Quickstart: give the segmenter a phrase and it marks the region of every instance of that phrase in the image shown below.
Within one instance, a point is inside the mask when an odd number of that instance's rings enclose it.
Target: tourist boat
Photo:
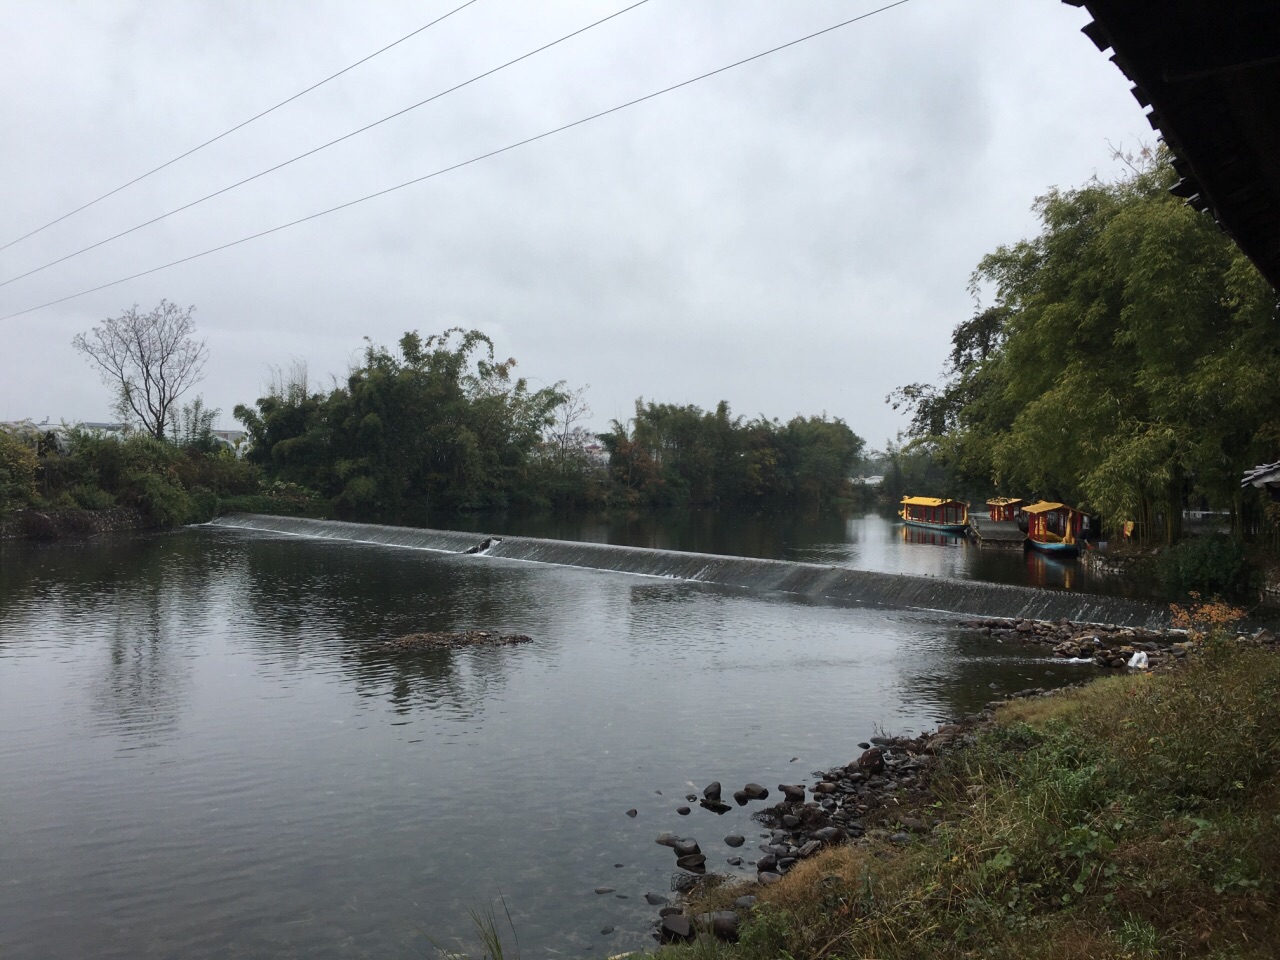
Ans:
[[[905,524],[953,534],[964,534],[969,528],[968,503],[959,500],[925,497],[902,497],[899,515]]]
[[[1057,502],[1041,501],[1021,508],[1028,518],[1028,540],[1031,546],[1044,552],[1062,555],[1073,555],[1079,553],[1081,542],[1080,534],[1084,515],[1081,511]]]
[[[1023,498],[998,497],[986,501],[989,511],[989,519],[994,522],[1005,521],[1013,521],[1017,519],[1017,515],[1021,507],[1027,502]]]

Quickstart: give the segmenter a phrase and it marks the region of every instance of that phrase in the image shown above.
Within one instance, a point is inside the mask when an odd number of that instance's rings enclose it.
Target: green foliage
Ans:
[[[223,509],[223,499],[256,493],[259,488],[258,469],[216,445],[210,449],[198,442],[182,446],[139,433],[123,437],[71,428],[60,443],[45,443],[43,455],[36,461],[36,493],[27,502],[39,500],[62,509],[103,510],[120,507],[139,509],[155,525],[166,526],[209,520]],[[204,419],[196,403],[197,422]]]
[[[760,910],[743,925],[740,934],[740,941],[744,950],[768,956],[778,956],[785,953],[788,942],[794,934],[794,923],[790,912],[784,909]]]
[[[943,387],[914,384],[892,393],[889,401],[912,411],[911,437],[934,447],[956,476],[991,481],[1003,490],[1064,500],[1097,510],[1112,527],[1134,519],[1139,537],[1171,543],[1179,537],[1183,498],[1195,493],[1232,512],[1238,536],[1258,529],[1256,493],[1242,494],[1237,479],[1248,466],[1274,458],[1274,440],[1280,420],[1280,343],[1274,335],[1280,308],[1276,293],[1214,223],[1167,193],[1174,176],[1165,154],[1137,158],[1131,175],[1115,183],[1091,182],[1075,190],[1052,190],[1035,202],[1042,226],[1040,235],[984,256],[973,276],[973,291],[993,289],[996,304],[957,327]]]
[[[65,492],[75,507],[79,509],[92,510],[107,510],[116,506],[115,497],[110,493],[96,486],[82,482],[70,488]]]
[[[131,481],[136,487],[135,502],[155,524],[162,526],[174,526],[187,522],[192,516],[192,502],[186,491],[176,482],[166,477],[153,474],[142,474],[133,476]]]
[[[915,441],[903,446],[889,442],[884,451],[876,455],[883,480],[878,491],[880,502],[897,507],[904,495],[919,494],[925,491],[953,491],[952,477],[943,465],[934,445]]]
[[[301,484],[329,501],[342,513],[386,518],[518,506],[586,507],[611,499],[619,505],[657,507],[729,503],[762,507],[789,499],[820,503],[847,492],[849,472],[861,454],[863,443],[841,420],[799,416],[785,424],[760,418],[749,423],[731,417],[726,402],[710,413],[695,407],[637,402],[635,419],[600,438],[611,458],[607,472],[593,463],[584,448],[591,437],[578,425],[587,412],[581,391],[566,391],[562,383],[536,390],[513,375],[515,360],[497,361],[493,343],[483,333],[455,328],[429,337],[407,332],[395,353],[369,343],[360,366],[328,394],[312,391],[303,373],[279,382],[251,408],[239,405],[234,412],[252,437],[251,458],[271,480]]]
[[[21,437],[0,428],[0,517],[13,509],[30,504],[36,497],[35,477],[38,463],[34,445]]]
[[[1156,564],[1159,576],[1167,592],[1172,596],[1206,595],[1239,596],[1248,588],[1249,566],[1244,548],[1238,541],[1224,534],[1215,533],[1190,538],[1161,553]]]
[[[722,401],[712,413],[693,406],[647,403],[640,399],[629,425],[617,422],[600,438],[610,455],[610,472],[615,498],[627,504],[663,507],[732,504],[740,506],[768,506],[782,501],[824,503],[849,492],[849,475],[860,458],[865,443],[841,420],[822,417],[795,417],[785,425],[762,417],[748,422],[730,416],[728,403]]]
[[[198,396],[180,408],[170,431],[173,441],[177,446],[200,453],[210,454],[218,452],[221,445],[213,432],[213,426],[220,415],[220,409],[205,407],[202,397]]]
[[[360,367],[352,371],[345,384],[325,394],[310,392],[305,380],[284,385],[256,402],[256,409],[238,405],[234,415],[244,423],[254,444],[250,455],[273,479],[301,484],[333,499],[340,509],[365,514],[393,514],[414,506],[448,510],[500,507],[526,493],[531,458],[563,397],[558,386],[532,391],[525,380],[512,377],[515,360],[496,361],[492,342],[483,333],[456,328],[425,338],[411,332],[402,337],[397,354],[369,342]]]

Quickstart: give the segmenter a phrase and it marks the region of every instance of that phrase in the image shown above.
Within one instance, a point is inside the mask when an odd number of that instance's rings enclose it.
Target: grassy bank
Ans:
[[[1280,655],[1211,639],[1195,662],[1168,674],[1115,676],[1051,697],[1010,703],[968,744],[936,760],[927,816],[942,823],[906,844],[888,842],[883,831],[869,830],[869,840],[814,856],[772,886],[708,890],[686,914],[725,908],[746,892],[759,896],[735,946],[708,940],[664,948],[666,960],[720,956],[751,960],[790,958],[1040,958],[1275,957],[1280,928]],[[892,812],[881,825],[894,829]]]

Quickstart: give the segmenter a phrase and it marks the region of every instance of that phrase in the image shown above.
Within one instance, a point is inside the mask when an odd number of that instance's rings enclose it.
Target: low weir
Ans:
[[[642,548],[586,542],[566,541],[264,515],[236,514],[215,519],[210,526],[453,554],[541,563],[711,584],[756,592],[790,594],[817,601],[976,616],[1058,620],[1155,628],[1168,625],[1168,609],[1154,602],[980,581],[895,574],[808,563]]]

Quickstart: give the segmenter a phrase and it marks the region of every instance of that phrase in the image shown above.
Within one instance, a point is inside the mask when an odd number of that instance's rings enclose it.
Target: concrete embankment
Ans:
[[[211,525],[231,529],[467,555],[476,563],[492,558],[558,565],[704,583],[762,593],[782,593],[822,602],[1018,619],[1057,620],[1154,628],[1168,624],[1168,610],[1153,602],[997,583],[885,573],[814,564],[578,542],[259,515],[240,514],[221,517]]]

